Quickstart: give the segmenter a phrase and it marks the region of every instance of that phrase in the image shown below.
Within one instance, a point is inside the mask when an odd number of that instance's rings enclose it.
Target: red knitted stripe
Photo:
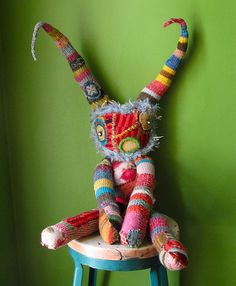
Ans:
[[[131,212],[138,213],[142,212],[142,216],[145,217],[149,216],[149,212],[150,214],[149,210],[148,210],[144,207],[141,205],[130,205],[132,206],[128,206],[126,213],[126,216],[128,212],[130,214]],[[135,215],[134,213],[134,217],[135,219]]]
[[[90,71],[86,68],[86,69],[75,77],[76,81],[81,82],[82,80],[90,75]]]
[[[50,32],[54,29],[53,28],[50,24],[46,23],[43,24],[43,28],[46,32]]]
[[[116,133],[117,135],[128,129],[131,126],[137,122],[138,114],[136,113],[124,114],[118,113],[116,119],[116,124],[117,122],[115,129],[116,129]],[[123,136],[122,138],[119,139],[123,139]],[[131,136],[130,134],[129,136]]]
[[[151,207],[153,203],[152,204],[152,200],[151,197],[145,194],[143,194],[137,193],[139,194],[135,194],[131,196],[131,200],[140,200],[144,201],[150,205]]]
[[[149,89],[154,92],[154,93],[159,95],[161,96],[167,91],[168,87],[168,86],[161,83],[161,82],[155,80],[151,82],[147,87]]]
[[[75,59],[79,57],[79,54],[75,51],[67,57],[67,60],[70,62],[74,61]]]
[[[136,186],[142,186],[147,187],[153,189],[155,184],[155,179],[153,175],[151,174],[141,174],[137,176]]]
[[[98,208],[93,210],[89,211],[73,217],[65,219],[64,221],[75,227],[79,227],[84,224],[87,224],[89,221],[94,220],[98,220],[99,214]]]

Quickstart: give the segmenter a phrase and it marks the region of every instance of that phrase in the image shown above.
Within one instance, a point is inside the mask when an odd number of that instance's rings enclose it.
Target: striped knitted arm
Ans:
[[[149,223],[151,239],[159,254],[159,260],[167,269],[172,270],[180,270],[187,267],[188,263],[188,256],[185,248],[181,242],[175,237],[173,229],[171,228],[170,221],[165,215],[155,212],[157,213],[152,213],[150,219]]]
[[[152,208],[154,200],[153,194],[155,183],[155,171],[153,162],[150,157],[141,157],[136,159],[137,175],[136,184],[134,189],[131,195],[120,234],[121,238],[121,242],[124,244],[128,244],[133,247],[139,246],[143,241],[145,237],[149,218]]]
[[[109,159],[104,159],[96,168],[94,175],[94,187],[97,204],[100,212],[99,225],[100,234],[104,240],[108,243],[113,243],[119,239],[119,235],[118,232],[120,228],[122,221],[122,216],[121,218],[119,207],[115,201],[114,181],[113,174],[113,170],[112,165]]]
[[[83,237],[87,236],[97,231],[98,231],[99,212],[98,209],[92,209],[94,210],[87,211],[73,217],[67,218],[56,224],[48,227],[43,230],[41,234],[41,244],[46,247],[50,249],[56,249],[68,243],[74,239],[79,239]]]

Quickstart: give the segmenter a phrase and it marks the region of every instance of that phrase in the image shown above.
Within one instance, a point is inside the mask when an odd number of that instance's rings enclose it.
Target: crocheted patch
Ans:
[[[124,139],[120,142],[119,146],[119,150],[122,152],[124,152],[130,154],[134,152],[140,148],[141,146],[139,141],[135,138],[131,137],[128,137]]]

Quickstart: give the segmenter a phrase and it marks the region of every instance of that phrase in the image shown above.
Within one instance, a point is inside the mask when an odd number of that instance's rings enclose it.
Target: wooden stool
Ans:
[[[150,276],[151,286],[168,286],[167,270],[160,264],[157,252],[154,246],[150,243],[145,244],[139,248],[132,248],[119,244],[111,245],[105,244],[99,234],[95,234],[79,241],[75,240],[71,241],[68,245],[70,254],[74,260],[75,268],[73,286],[82,286],[83,269],[83,265],[89,266],[89,279],[88,286],[96,286],[96,270],[121,271],[141,270],[150,268]]]

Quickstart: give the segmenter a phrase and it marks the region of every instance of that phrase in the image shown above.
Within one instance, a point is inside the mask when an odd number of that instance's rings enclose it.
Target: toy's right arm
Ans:
[[[104,240],[105,241],[110,244],[115,242],[119,240],[119,231],[121,226],[122,220],[119,207],[115,200],[114,178],[113,173],[113,169],[111,161],[107,158],[104,158],[97,166],[94,173],[94,187],[96,200],[99,210],[100,214],[99,223],[99,227],[100,233]]]

